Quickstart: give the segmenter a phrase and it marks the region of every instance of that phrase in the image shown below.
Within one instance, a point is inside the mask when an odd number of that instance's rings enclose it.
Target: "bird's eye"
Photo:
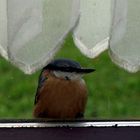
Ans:
[[[67,80],[70,80],[68,76],[65,76],[66,81]]]

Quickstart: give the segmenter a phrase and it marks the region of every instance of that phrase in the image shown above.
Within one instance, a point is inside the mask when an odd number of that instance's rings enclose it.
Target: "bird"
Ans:
[[[84,76],[82,75],[95,71],[95,69],[91,68],[84,68],[77,62],[73,60],[69,59],[60,58],[58,59],[52,60],[50,63],[43,68],[40,74],[38,82],[38,86],[36,92],[34,104],[33,115],[36,118],[40,118],[61,119],[73,119],[84,118],[84,114],[87,102],[88,92],[86,84],[82,77]]]

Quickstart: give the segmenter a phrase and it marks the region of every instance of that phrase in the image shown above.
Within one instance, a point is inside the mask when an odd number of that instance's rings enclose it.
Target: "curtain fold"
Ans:
[[[108,43],[110,30],[111,22],[111,0],[81,0],[80,11],[80,19],[79,24],[75,30],[73,35],[74,41],[76,45],[80,50],[80,51],[88,57],[91,58],[93,58],[97,56],[102,52],[107,49],[108,49]]]
[[[8,53],[7,46],[8,42],[7,37],[7,0],[0,0],[0,53],[4,58],[8,59]]]
[[[75,25],[78,19],[79,15],[79,0],[40,0],[0,0],[0,30],[0,45],[0,49],[2,56],[8,59],[26,73],[30,74],[34,72],[48,63],[53,57],[59,48],[61,43],[68,33]]]
[[[111,58],[116,64],[130,72],[136,72],[140,70],[140,14],[139,16],[140,10],[140,1],[138,0],[115,0],[114,4],[114,8],[112,29],[111,33],[110,46],[109,50]]]

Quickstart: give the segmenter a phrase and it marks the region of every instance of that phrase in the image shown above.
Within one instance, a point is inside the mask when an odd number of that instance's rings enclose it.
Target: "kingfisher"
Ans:
[[[37,91],[36,90],[35,103],[34,101],[35,106],[33,112],[33,116],[36,118],[42,118],[61,119],[72,119],[83,118],[87,101],[87,89],[85,81],[82,78],[83,75],[95,71],[95,69],[87,68],[82,68],[80,64],[78,62],[68,59],[57,59],[52,61],[49,64],[43,68],[39,77]]]

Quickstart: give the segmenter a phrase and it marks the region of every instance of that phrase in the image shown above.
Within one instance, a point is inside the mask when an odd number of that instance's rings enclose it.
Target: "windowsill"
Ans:
[[[140,120],[53,120],[37,119],[6,119],[7,120],[3,119],[5,120],[0,120],[0,128],[37,128],[54,127],[86,127],[116,127],[114,128],[121,127],[140,127]]]

